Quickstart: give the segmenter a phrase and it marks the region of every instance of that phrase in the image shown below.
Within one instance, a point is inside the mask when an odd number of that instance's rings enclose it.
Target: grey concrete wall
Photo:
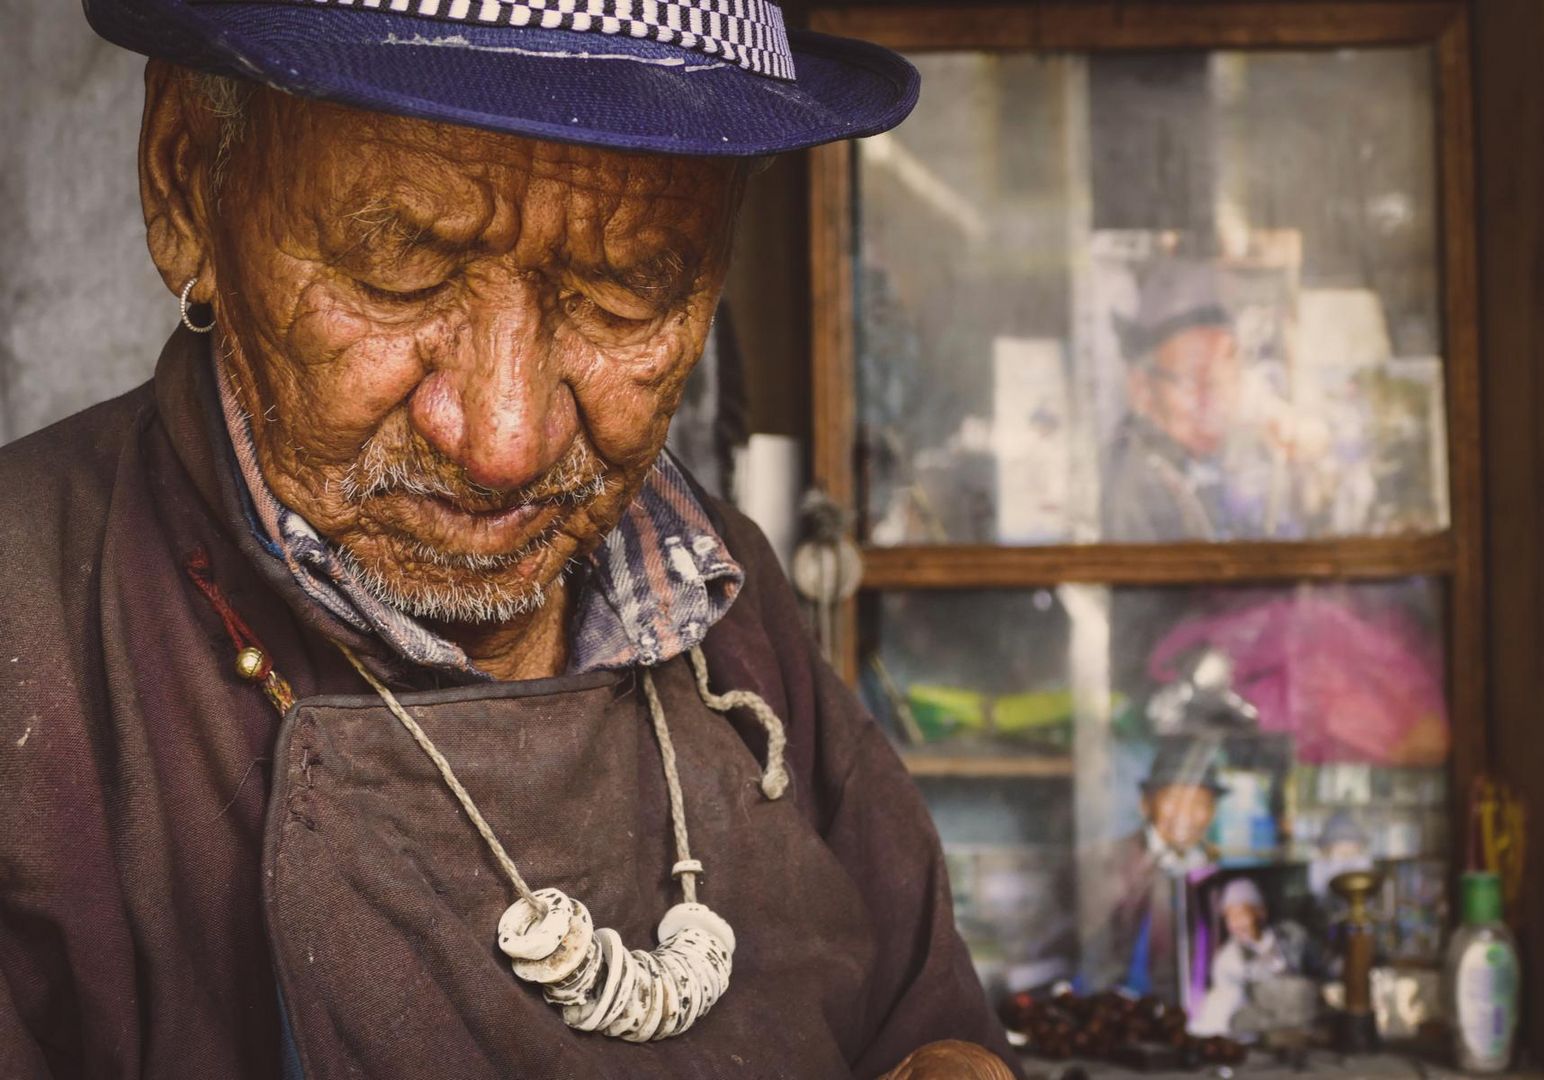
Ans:
[[[78,4],[64,0],[0,0],[0,70],[6,74],[7,93],[0,96],[0,441],[8,441],[130,388],[149,377],[161,346],[176,321],[176,305],[148,260],[137,189],[136,150],[142,100],[143,59],[101,41],[88,28]]]

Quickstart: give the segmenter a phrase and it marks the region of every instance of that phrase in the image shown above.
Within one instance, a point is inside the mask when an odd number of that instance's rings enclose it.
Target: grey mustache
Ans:
[[[543,476],[513,493],[486,487],[462,476],[452,483],[445,475],[463,471],[434,451],[412,446],[404,452],[395,452],[372,437],[357,460],[350,465],[339,485],[344,499],[355,505],[371,498],[401,492],[418,496],[500,504],[505,509],[525,508],[538,503],[561,502],[576,503],[586,501],[603,493],[607,485],[605,474],[595,457],[583,443],[576,442],[573,448]]]

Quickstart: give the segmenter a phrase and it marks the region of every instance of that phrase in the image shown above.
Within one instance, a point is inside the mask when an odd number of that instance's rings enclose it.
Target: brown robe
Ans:
[[[215,411],[205,343],[180,330],[168,345],[152,383],[0,451],[0,688],[0,1076],[274,1078],[280,1073],[281,990],[307,1077],[814,1078],[879,1075],[924,1042],[961,1037],[1010,1056],[955,931],[939,844],[921,799],[881,733],[814,651],[765,539],[733,510],[715,506],[726,542],[748,573],[743,593],[704,643],[715,689],[748,688],[762,694],[788,725],[789,795],[769,803],[756,787],[766,743],[752,717],[714,714],[700,703],[683,658],[656,674],[680,760],[694,854],[707,865],[701,896],[733,924],[739,941],[729,993],[683,1037],[644,1046],[572,1032],[496,952],[494,928],[512,890],[426,759],[334,647],[346,641],[398,689],[450,761],[530,882],[567,889],[633,947],[652,948],[656,920],[678,897],[668,874],[673,859],[661,762],[634,673],[598,673],[537,682],[464,685],[402,664],[310,603],[247,529]],[[300,699],[282,723],[259,690],[237,677],[225,628],[182,567],[201,548],[230,603],[264,641]]]

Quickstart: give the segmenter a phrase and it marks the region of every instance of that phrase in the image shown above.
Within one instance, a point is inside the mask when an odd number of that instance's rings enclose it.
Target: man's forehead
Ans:
[[[520,243],[529,251],[550,250],[593,264],[644,263],[665,248],[682,248],[690,263],[715,246],[715,238],[729,228],[737,182],[734,163],[712,159],[633,154],[543,141],[287,98],[270,114],[277,123],[272,134],[286,141],[284,179],[276,191],[286,226],[314,232],[333,257],[428,249],[454,255],[466,250],[505,251]]]

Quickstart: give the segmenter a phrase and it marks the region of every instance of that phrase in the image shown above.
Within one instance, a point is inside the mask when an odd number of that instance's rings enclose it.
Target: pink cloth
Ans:
[[[1235,690],[1259,710],[1261,730],[1293,736],[1298,760],[1308,763],[1353,762],[1399,766],[1428,766],[1444,762],[1450,745],[1439,649],[1410,617],[1394,608],[1363,612],[1340,600],[1305,592],[1179,622],[1160,642],[1149,659],[1149,676],[1162,683],[1180,677],[1176,662],[1199,647],[1217,648],[1233,660]]]

